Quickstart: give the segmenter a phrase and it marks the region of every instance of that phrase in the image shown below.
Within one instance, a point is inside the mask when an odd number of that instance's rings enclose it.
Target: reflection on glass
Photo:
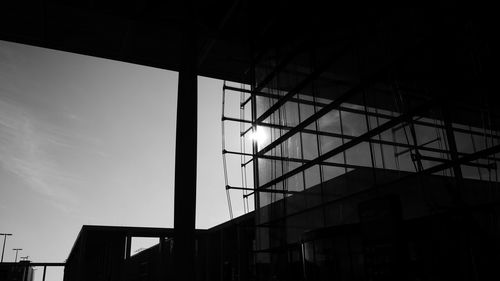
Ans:
[[[265,143],[269,138],[269,136],[265,129],[263,127],[259,126],[257,126],[255,130],[254,128],[250,135],[250,137],[251,139],[259,144]]]

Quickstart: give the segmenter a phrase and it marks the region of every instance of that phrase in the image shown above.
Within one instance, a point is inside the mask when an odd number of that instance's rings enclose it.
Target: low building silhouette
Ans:
[[[127,280],[131,281],[148,280],[171,280],[173,275],[173,229],[163,228],[100,226],[83,225],[67,260],[64,273],[64,281],[95,280]],[[229,280],[236,278],[240,280],[249,280],[252,272],[252,250],[254,239],[254,216],[252,212],[233,220],[206,230],[198,230],[196,234],[196,263],[197,269],[196,276],[197,280]],[[134,255],[131,255],[130,243],[134,237],[155,237],[159,238],[159,243]]]
[[[30,261],[25,260],[14,263],[0,263],[0,280],[5,281],[34,281],[34,270],[32,266],[30,266]]]

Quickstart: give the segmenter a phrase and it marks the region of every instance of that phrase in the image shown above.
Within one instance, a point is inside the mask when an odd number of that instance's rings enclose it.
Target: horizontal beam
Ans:
[[[412,154],[412,159],[416,159],[415,160],[419,159],[429,161],[445,163],[449,162],[452,160],[435,157],[426,156],[417,154]],[[496,169],[497,166],[496,163],[486,164],[475,163],[471,162],[468,162],[461,165],[483,168],[488,169]]]
[[[406,149],[397,153],[396,156],[403,154],[415,149],[415,146],[410,144],[383,140],[374,139],[370,139],[365,142],[376,144],[380,144],[384,145],[402,147]],[[343,134],[320,131],[304,129],[299,132],[338,138],[351,140],[356,138],[356,136],[347,135]],[[422,146],[428,144],[433,141],[430,141],[423,144],[419,145],[418,150],[425,151],[437,153],[450,153],[447,150]],[[291,130],[295,127],[266,123],[261,123],[260,126],[280,129],[287,130]],[[247,123],[253,123],[249,120],[247,120],[229,117],[223,117],[223,121],[229,121]],[[485,157],[483,158],[492,161],[500,161],[500,158],[492,157]],[[458,152],[459,155],[464,156],[469,155],[468,153]],[[432,140],[436,141],[437,139]],[[252,127],[248,128],[251,129]]]
[[[286,139],[287,139],[311,124],[332,110],[338,107],[343,103],[349,100],[353,96],[371,84],[378,79],[380,75],[384,75],[386,70],[387,70],[401,62],[406,56],[406,54],[396,58],[384,65],[376,71],[370,74],[367,78],[362,80],[359,84],[348,90],[315,113],[288,132],[286,133],[258,152],[260,154],[264,154]],[[286,100],[287,95],[290,99],[289,93],[272,106],[267,112],[270,112],[281,100]],[[263,120],[263,113],[256,121],[258,126],[259,121]],[[417,46],[413,46],[414,48]]]
[[[381,118],[390,119],[394,118],[394,116],[382,113],[365,111],[364,109],[356,109],[347,107],[339,106],[337,109],[342,112],[342,111],[364,115],[365,114],[372,117],[377,117]],[[479,136],[492,138],[500,140],[500,135],[477,131],[453,127],[452,131]],[[430,122],[418,120],[424,117],[419,115],[419,117],[411,121],[414,125],[418,125],[441,129],[445,129],[444,125],[435,124]],[[310,105],[314,106],[323,107],[328,105],[328,103],[318,102],[314,102],[314,101],[296,98],[293,98],[288,101],[292,102],[296,102],[302,104]],[[261,96],[275,99],[279,99],[281,96],[273,94],[258,92],[253,92],[249,90],[244,89],[243,92],[251,93],[255,93],[257,96]],[[242,89],[233,87],[227,86],[231,90],[237,91]],[[268,124],[261,122],[257,125],[263,125]]]
[[[240,104],[240,108],[244,108],[248,102],[250,102],[252,99],[252,97],[248,97],[250,98],[247,98],[244,102]]]
[[[266,188],[270,186],[280,182],[287,178],[292,176],[304,170],[320,163],[334,156],[371,138],[393,127],[402,122],[406,121],[413,116],[422,112],[426,110],[430,107],[431,102],[427,100],[427,102],[415,108],[409,112],[401,115],[355,138],[346,143],[335,148],[324,154],[285,174],[257,188]]]
[[[408,148],[397,153],[395,153],[396,158],[397,157],[401,155],[409,152],[416,149],[423,150],[420,148],[424,148],[426,144],[427,145],[430,144],[436,141],[440,141],[440,138],[438,137],[434,139],[426,142],[422,144],[418,145],[409,145],[412,146]],[[447,153],[449,152],[444,152]]]
[[[281,190],[265,189],[257,190],[253,188],[248,188],[231,186],[227,185],[226,188],[226,190],[234,189],[237,190],[242,190],[256,192],[278,193],[283,194],[298,194],[302,192],[298,191]]]
[[[343,46],[343,48],[328,59],[311,73],[305,77],[302,81],[286,94],[282,97],[267,110],[256,119],[256,123],[262,122],[264,120],[268,117],[273,113],[294,96],[304,89],[308,85],[311,83],[330,67],[344,52],[348,50],[349,45]],[[260,90],[258,87],[257,89],[259,92]]]
[[[452,167],[455,165],[463,165],[470,162],[489,155],[499,153],[500,151],[500,145],[497,145],[492,147],[479,151],[475,153],[464,156],[454,161],[451,160],[447,162],[430,168],[425,170],[421,171],[421,173],[428,174],[432,174]]]
[[[306,163],[310,161],[310,160],[295,158],[277,156],[269,155],[258,155],[247,153],[238,152],[223,150],[222,154],[231,154],[247,156],[252,157],[256,157],[262,159],[274,160],[279,161],[285,161],[299,163]],[[339,163],[330,162],[326,162],[324,161],[319,164],[326,166],[329,166],[345,168],[357,169],[360,168],[367,168],[367,166],[356,165]]]
[[[404,123],[391,129],[392,132],[395,132],[400,130],[404,128],[405,127],[410,125],[410,123]],[[418,117],[412,120],[411,119],[411,123],[414,123],[424,117],[422,116],[418,116]]]
[[[136,237],[172,237],[173,235],[174,228],[170,228],[140,227],[116,226],[89,225],[85,225],[81,228],[83,232],[104,232],[102,233],[110,232],[115,233],[118,235],[126,235]]]
[[[31,267],[40,266],[59,267],[63,267],[67,264],[66,263],[48,262],[24,262],[20,261],[22,262],[6,262],[0,263],[0,267],[6,266],[19,267]]]
[[[377,188],[369,188],[353,193],[337,198],[329,200],[321,204],[306,208],[299,211],[288,214],[290,216],[296,215],[320,208],[326,204],[330,204],[353,198],[362,194],[370,192],[374,192]],[[419,175],[420,174],[431,174],[436,173],[448,168],[452,167],[454,164],[450,162],[446,163],[418,172],[414,173],[410,173],[391,182],[385,183],[378,187],[388,186],[393,185],[399,182]],[[458,159],[457,164],[461,164],[476,160],[487,156],[493,154],[500,153],[500,145],[499,145],[471,154]],[[282,218],[276,218],[266,222],[266,224],[255,226],[258,227],[269,225],[273,225]],[[500,203],[499,201],[494,204]],[[403,188],[406,186],[402,186]],[[475,208],[474,206],[471,208]]]
[[[298,132],[303,130],[318,119],[329,112],[333,109],[339,106],[347,100],[361,89],[361,87],[357,87],[348,91],[333,101],[328,105],[322,108],[317,112],[281,136],[275,140],[258,152],[259,155],[263,155],[285,140],[291,137]]]

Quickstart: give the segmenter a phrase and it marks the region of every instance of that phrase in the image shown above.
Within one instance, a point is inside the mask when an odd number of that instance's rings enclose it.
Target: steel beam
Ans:
[[[461,165],[463,165],[470,162],[489,155],[499,153],[500,151],[500,145],[496,145],[496,146],[491,147],[477,152],[472,154],[469,154],[460,158],[455,159],[457,160],[452,160],[425,170],[421,172],[427,174],[432,174],[454,166]]]
[[[401,155],[409,152],[417,148],[420,150],[425,150],[421,148],[425,148],[425,145],[427,145],[440,140],[440,138],[439,137],[432,140],[431,140],[419,145],[416,145],[416,148],[415,145],[408,145],[408,148],[395,154],[396,158],[397,157]],[[448,153],[448,152],[443,150],[444,153]],[[397,146],[396,144],[395,146]]]
[[[463,177],[461,168],[458,162],[459,157],[455,137],[453,130],[451,112],[448,105],[442,103],[441,108],[442,114],[445,127],[446,139],[448,143],[448,147],[450,152],[451,161],[449,163],[453,169],[453,173],[455,180],[455,187],[450,190],[454,200],[456,204],[463,204],[462,196],[461,192],[463,185]]]
[[[275,103],[265,112],[256,119],[256,123],[262,122],[264,120],[277,110],[294,96],[304,89],[308,85],[318,77],[332,65],[348,48],[349,45],[345,45],[341,50],[336,53],[311,73],[304,79],[295,87],[282,97]]]
[[[252,157],[256,157],[262,159],[281,161],[285,161],[299,163],[306,163],[310,161],[310,160],[295,158],[277,156],[269,155],[261,155],[261,156],[254,154],[238,152],[223,150],[223,154],[232,154]],[[321,162],[320,164],[325,166],[329,166],[345,168],[357,169],[358,168],[366,168],[369,166],[364,166],[348,164],[329,162]],[[253,159],[250,160],[253,161]]]
[[[126,260],[130,259],[131,255],[131,249],[132,237],[130,235],[126,235],[125,238],[125,258]]]
[[[301,131],[321,117],[340,105],[340,104],[345,102],[359,90],[362,88],[360,87],[348,91],[338,98],[333,101],[327,106],[324,107],[314,114],[299,124],[295,127],[278,138],[262,149],[258,153],[259,155],[263,155],[285,140],[289,138],[299,131]]]
[[[258,152],[258,154],[264,154],[276,146],[296,133],[302,130],[332,110],[339,107],[342,103],[346,102],[357,93],[378,79],[379,75],[383,74],[385,70],[389,69],[400,62],[405,56],[400,56],[391,61],[387,64],[383,66],[374,73],[357,85],[350,89],[308,118],[286,133]],[[281,102],[282,103],[286,102],[288,99],[292,97],[292,91],[291,91],[276,103],[266,112],[270,112],[272,108],[278,109],[278,107],[274,106]],[[315,75],[321,75],[315,72],[307,78],[312,80]],[[264,114],[256,120],[257,125],[260,119],[261,121]],[[321,69],[317,69],[318,73]]]
[[[405,153],[407,153],[414,149],[414,145],[403,143],[384,140],[370,139],[371,140],[366,140],[366,142],[391,146],[403,147],[405,150],[398,152],[395,156],[399,156]],[[315,134],[323,136],[348,139],[355,139],[356,136],[347,135],[343,134],[319,131],[307,129],[303,129],[299,132],[306,133]],[[447,150],[423,146],[429,144],[432,142],[437,141],[437,139],[432,140],[423,144],[419,145],[418,150],[425,151],[437,153],[450,153]],[[291,130],[295,128],[295,127],[266,123],[261,123],[260,126],[279,129],[287,130]],[[223,117],[221,121],[228,121],[248,123],[253,123],[249,120],[240,119],[229,117]],[[500,161],[500,158],[492,157],[486,157],[486,159],[493,161]],[[461,156],[465,156],[469,154],[462,152],[457,152]]]
[[[181,37],[181,63],[178,75],[178,86],[176,136],[175,171],[174,214],[174,243],[173,247],[174,267],[174,280],[179,281],[183,280],[194,281],[196,276],[195,261],[195,225],[196,203],[197,137],[197,63],[196,28],[192,19],[192,2],[187,0],[184,4],[184,19]]]
[[[226,188],[227,190],[232,189],[238,190],[242,190],[256,192],[278,193],[283,194],[299,194],[303,192],[299,191],[281,190],[277,190],[269,189],[259,190],[252,188],[248,188],[231,186],[227,185]]]
[[[46,277],[46,272],[47,266],[44,266],[43,269],[43,274],[42,281],[45,281]]]
[[[363,110],[340,106],[336,108],[341,111],[360,114],[364,115],[365,114],[372,117],[376,117],[388,119],[395,117],[387,114],[372,112],[366,112]],[[471,134],[483,137],[488,137],[496,139],[500,139],[500,135],[497,135],[489,133],[476,131],[453,127],[452,130],[456,132],[467,134]],[[419,117],[411,121],[414,125],[418,125],[441,129],[445,130],[445,126],[436,124],[429,122],[419,120],[425,116],[419,116]],[[327,106],[329,103],[319,102],[315,102],[310,100],[306,100],[297,98],[292,98],[288,101],[309,105],[321,107]],[[270,98],[277,99],[281,98],[281,96],[275,94],[256,92],[255,95],[258,96]],[[251,90],[235,88],[236,87],[226,86],[226,89],[234,91],[238,91],[247,93],[251,93]],[[269,123],[261,122],[257,124],[264,126]],[[398,127],[400,128],[406,126],[407,124],[402,125]],[[245,103],[249,101],[246,99]],[[460,104],[458,107],[462,107]]]
[[[66,266],[66,263],[48,262],[5,262],[1,264],[4,265],[8,266],[25,267],[37,267],[42,266],[55,267],[62,267]]]
[[[355,138],[346,143],[335,148],[326,153],[283,175],[257,188],[266,188],[279,182],[287,178],[305,170],[326,160],[344,151],[381,133],[386,130],[391,128],[400,123],[406,121],[410,118],[417,114],[421,113],[426,110],[430,107],[431,103],[430,100],[407,113],[401,115]]]
[[[384,183],[383,187],[384,186],[389,186],[412,177],[418,176],[420,174],[431,174],[439,172],[443,170],[451,167],[455,164],[464,164],[487,156],[493,154],[500,153],[500,145],[492,147],[472,154],[470,154],[458,159],[456,163],[447,162],[430,168],[419,172],[414,173],[406,172],[409,174],[393,181],[388,183]],[[361,191],[327,201],[325,204],[329,204],[340,201],[355,197],[365,193],[373,192],[376,190],[372,188],[368,188]],[[304,209],[287,215],[293,216],[323,207],[323,205],[317,205]],[[256,227],[260,227],[268,225],[272,225],[278,221],[282,219],[280,218],[267,221],[266,224],[257,225]]]
[[[436,157],[432,157],[419,154],[412,154],[412,158],[418,158],[422,160],[432,161],[437,162],[446,163],[450,162],[450,160]],[[463,165],[487,169],[496,169],[496,163],[486,164],[476,163],[469,162],[461,164]]]

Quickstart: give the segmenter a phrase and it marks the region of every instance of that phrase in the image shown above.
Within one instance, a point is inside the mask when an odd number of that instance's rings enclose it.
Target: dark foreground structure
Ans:
[[[97,226],[83,226],[71,251],[65,267],[64,281],[97,280],[125,280],[129,281],[172,280],[174,272],[173,249],[173,229],[133,227]],[[235,278],[245,280],[251,275],[252,269],[248,266],[253,264],[251,255],[254,241],[254,216],[252,212],[238,218],[207,230],[196,230],[195,246],[196,280],[235,280]],[[151,237],[158,238],[159,244],[133,255],[131,251],[131,240],[138,237]]]
[[[133,257],[127,258],[127,231],[119,230],[117,236],[92,231],[84,227],[72,253],[94,253],[68,259],[66,280],[435,280],[497,280],[500,248],[498,172],[500,128],[494,80],[492,38],[495,33],[492,12],[450,2],[437,2],[430,8],[335,8],[310,1],[299,5],[286,1],[241,0],[237,1],[187,1],[158,5],[144,1],[133,6],[82,1],[72,4],[55,1],[41,2],[37,6],[16,8],[1,19],[0,38],[7,40],[179,71],[175,196],[175,224],[171,233],[159,232],[159,245]],[[224,110],[236,96],[238,117],[223,113],[224,138],[230,137],[230,128],[237,127],[235,137],[242,139],[240,149],[223,148],[224,162],[242,168],[243,180],[238,184],[228,181],[226,191],[242,193],[246,211],[254,210],[251,231],[232,233],[232,248],[224,248],[222,239],[216,243],[217,231],[195,231],[197,74],[227,80],[223,88]],[[92,247],[104,242],[126,260],[115,261]],[[231,220],[219,229],[239,228]],[[114,262],[101,271],[102,263],[110,260]],[[153,268],[145,275],[140,275],[149,265]],[[96,266],[79,267],[80,262]],[[83,243],[87,234],[90,244]]]
[[[449,192],[448,176],[422,176],[416,181],[410,173],[377,169],[359,168],[261,208],[258,212],[266,223],[265,227],[256,227],[254,211],[207,230],[196,231],[195,254],[196,280],[332,280],[448,280],[487,280],[493,276],[498,276],[497,266],[500,261],[495,246],[498,242],[485,220],[496,214],[492,211],[496,203],[500,198],[499,184],[469,179],[464,180],[464,203],[469,206],[467,210],[455,207]],[[172,280],[174,272],[173,249],[173,229],[105,226],[83,226],[66,263],[64,281],[97,280],[124,280],[129,281]],[[133,237],[156,237],[160,243],[132,256],[130,247]],[[384,187],[375,189],[371,183],[373,172]]]
[[[34,271],[32,267],[28,261],[22,261],[18,263],[0,263],[0,280],[11,281],[33,281]]]
[[[47,269],[50,268],[64,267],[65,263],[39,262],[32,262],[28,260],[24,260],[17,262],[4,262],[0,263],[0,281],[28,281],[39,280],[46,281]],[[40,278],[35,278],[35,269],[41,269],[38,271]]]

